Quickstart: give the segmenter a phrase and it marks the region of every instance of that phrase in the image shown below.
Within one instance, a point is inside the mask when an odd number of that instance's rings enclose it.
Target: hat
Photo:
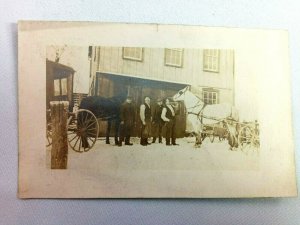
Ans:
[[[157,101],[158,102],[162,102],[162,98],[158,98]]]
[[[130,96],[127,96],[127,99],[132,99],[132,96],[128,95]]]

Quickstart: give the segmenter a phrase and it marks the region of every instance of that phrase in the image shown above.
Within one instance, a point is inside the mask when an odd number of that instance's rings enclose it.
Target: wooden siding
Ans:
[[[142,78],[173,82],[178,83],[190,84],[196,87],[201,92],[203,87],[213,87],[222,90],[220,94],[225,93],[226,96],[221,96],[219,101],[234,104],[234,51],[232,50],[221,49],[219,57],[219,73],[203,71],[203,49],[183,49],[183,67],[174,67],[165,65],[164,58],[165,57],[164,48],[143,48],[143,59],[141,62],[122,58],[122,47],[95,47],[97,51],[93,51],[93,54],[97,54],[96,59],[92,61],[91,69],[93,78],[89,79],[91,83],[97,72],[112,74],[116,74],[128,76],[137,76]]]
[[[189,84],[204,86],[212,86],[222,88],[232,89],[233,73],[233,50],[220,50],[220,63],[219,67],[220,69],[219,73],[203,71],[203,49],[184,49],[183,54],[183,66],[181,67],[166,66],[164,62],[164,48],[144,48],[143,57],[142,62],[122,58],[122,47],[100,47],[100,52],[99,64],[99,68],[97,68],[99,72],[115,73],[119,74],[140,76],[146,78],[151,78],[174,82],[191,83]]]

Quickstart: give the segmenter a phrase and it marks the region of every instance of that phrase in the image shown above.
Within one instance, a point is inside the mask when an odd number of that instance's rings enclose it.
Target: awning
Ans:
[[[160,89],[167,89],[178,90],[182,89],[187,86],[190,86],[190,84],[181,83],[169,81],[155,79],[136,77],[138,76],[115,74],[110,73],[96,72],[97,76],[102,76],[108,79],[112,80],[116,82],[121,82],[125,85],[139,86],[155,88]]]

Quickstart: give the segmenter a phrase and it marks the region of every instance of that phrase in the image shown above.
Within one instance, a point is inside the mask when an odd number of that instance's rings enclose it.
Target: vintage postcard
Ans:
[[[203,198],[276,197],[297,196],[291,111],[288,35],[286,31],[173,25],[97,23],[93,22],[54,22],[20,21],[18,36],[19,96],[19,184],[18,197],[23,198]]]

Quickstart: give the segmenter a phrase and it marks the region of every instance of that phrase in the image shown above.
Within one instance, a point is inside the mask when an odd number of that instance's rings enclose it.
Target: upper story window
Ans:
[[[219,50],[217,49],[205,49],[204,52],[204,58],[203,69],[204,71],[213,72],[219,72]]]
[[[143,59],[143,48],[135,47],[123,47],[123,59],[127,59],[137,61],[142,61]]]
[[[177,67],[182,67],[183,63],[183,49],[177,48],[166,48],[165,51],[165,65]]]
[[[205,104],[218,104],[219,100],[219,95],[218,91],[216,91],[208,89],[204,89],[203,92],[203,100]]]

